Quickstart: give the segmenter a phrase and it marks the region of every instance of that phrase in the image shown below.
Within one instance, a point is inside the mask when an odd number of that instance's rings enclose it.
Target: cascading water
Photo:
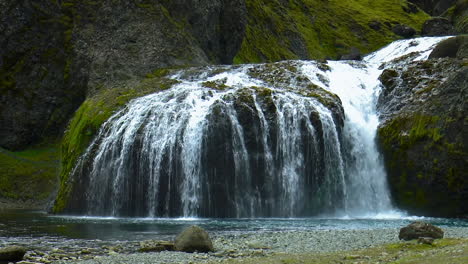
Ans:
[[[266,65],[248,65],[240,67],[219,67],[212,71],[196,75],[183,71],[171,77],[180,81],[170,89],[133,100],[123,109],[112,116],[104,125],[72,173],[80,186],[66,212],[75,214],[127,216],[174,217],[299,217],[326,214],[359,216],[392,210],[385,173],[375,142],[378,117],[375,106],[380,88],[378,78],[381,64],[410,53],[430,50],[441,38],[397,41],[382,50],[368,56],[361,62],[329,61],[328,65],[302,61],[278,64],[274,67],[283,67],[279,78],[271,68],[273,81],[258,77],[258,69]],[[339,100],[329,91],[340,96],[346,117],[344,123]],[[424,59],[428,54],[419,53],[418,59]]]

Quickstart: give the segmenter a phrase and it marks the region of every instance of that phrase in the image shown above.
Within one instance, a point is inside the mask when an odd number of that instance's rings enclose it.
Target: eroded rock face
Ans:
[[[453,7],[446,11],[442,16],[443,16],[449,19],[454,26],[455,28],[456,33],[461,34],[468,34],[468,1],[466,0],[458,0],[453,6]]]
[[[242,41],[245,27],[245,5],[243,1],[200,1],[190,4],[184,1],[53,1],[39,0],[41,1],[0,1],[0,28],[3,33],[0,37],[0,128],[0,146],[12,150],[18,150],[42,140],[46,137],[54,137],[60,134],[71,115],[84,100],[87,94],[92,94],[103,87],[110,88],[131,84],[158,68],[180,65],[202,65],[214,63],[231,63]]]
[[[468,106],[466,97],[468,86],[468,68],[466,64],[466,58],[441,58],[411,63],[407,65],[398,63],[393,67],[384,71],[380,78],[384,86],[378,102],[378,108],[381,113],[382,122],[378,130],[378,139],[383,152],[388,174],[391,191],[397,205],[413,214],[441,216],[463,216],[467,214],[468,184],[466,177],[467,156],[467,120]]]
[[[400,229],[399,235],[399,239],[402,240],[410,240],[422,238],[430,238],[439,239],[443,238],[444,234],[443,230],[438,227],[431,224],[419,221],[415,222],[414,222],[407,226]]]
[[[213,245],[208,233],[202,228],[198,226],[190,226],[177,236],[175,240],[175,248],[177,251],[181,251],[190,253],[195,252],[207,252],[214,251]]]
[[[247,21],[247,12],[244,0],[233,0],[229,1],[217,0],[196,0],[182,1],[166,0],[161,2],[170,12],[172,16],[188,23],[188,29],[199,42],[202,49],[212,61],[216,63],[231,64],[242,42]]]
[[[71,35],[72,23],[70,17],[64,15],[60,7],[50,1],[1,1],[0,8],[0,72],[0,146],[12,150],[16,150],[36,142],[45,137],[53,137],[57,135],[67,121],[69,117],[84,99],[85,93],[86,71],[82,69],[79,60],[80,56],[73,51]]]
[[[435,16],[440,15],[448,9],[458,1],[456,0],[409,0],[409,2],[411,2],[415,4],[420,8],[429,14],[433,15]]]

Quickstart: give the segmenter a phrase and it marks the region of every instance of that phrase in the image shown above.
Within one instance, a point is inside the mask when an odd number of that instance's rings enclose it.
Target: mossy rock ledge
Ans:
[[[413,214],[431,216],[456,217],[466,217],[468,213],[468,176],[466,168],[468,168],[468,151],[467,147],[468,121],[467,115],[468,67],[466,63],[466,58],[440,58],[411,63],[407,68],[396,66],[390,69],[386,69],[380,77],[384,87],[379,99],[379,109],[381,113],[382,122],[378,129],[378,141],[384,156],[385,163],[388,173],[390,187],[394,199],[397,206]]]

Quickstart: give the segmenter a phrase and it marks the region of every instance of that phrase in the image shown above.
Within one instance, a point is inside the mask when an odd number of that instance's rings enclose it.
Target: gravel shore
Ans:
[[[373,230],[331,230],[309,231],[279,232],[257,233],[242,235],[225,235],[213,237],[213,241],[216,251],[208,254],[196,253],[192,254],[179,252],[170,252],[127,254],[111,253],[106,256],[97,256],[92,259],[82,261],[72,260],[60,260],[53,263],[107,264],[116,263],[138,263],[142,264],[151,263],[196,263],[219,262],[231,258],[239,258],[257,256],[265,256],[278,253],[287,253],[292,254],[299,253],[332,252],[366,248],[383,244],[398,242],[398,235],[399,229],[375,229]],[[446,238],[468,238],[468,228],[464,227],[456,227],[452,228],[444,228]]]

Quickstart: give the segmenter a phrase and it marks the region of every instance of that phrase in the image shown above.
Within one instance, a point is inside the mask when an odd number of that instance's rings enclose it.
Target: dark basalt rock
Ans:
[[[181,1],[167,0],[162,2],[164,6],[169,10],[172,16],[178,19],[187,21],[190,25],[189,30],[200,43],[202,48],[209,58],[213,59],[215,63],[231,64],[233,59],[241,45],[244,35],[245,28],[247,21],[247,13],[245,1],[241,0],[232,0],[228,1],[218,0],[197,0]]]
[[[439,43],[434,49],[431,53],[429,57],[430,59],[441,58],[460,58],[458,59],[468,58],[468,35],[463,35],[447,39]]]
[[[448,9],[458,1],[456,0],[410,0],[408,1],[416,5],[423,10],[429,14],[435,16],[440,15]]]
[[[208,233],[202,228],[198,226],[190,226],[178,235],[175,240],[175,250],[180,251],[191,253],[196,252],[207,252],[214,251],[213,245]]]
[[[419,11],[418,6],[410,2],[409,1],[407,7],[404,7],[403,5],[403,10],[408,13],[418,13]]]
[[[17,150],[38,142],[44,137],[53,137],[58,135],[72,114],[84,99],[86,91],[86,71],[82,67],[80,56],[72,51],[71,19],[63,13],[58,5],[50,1],[9,1],[0,8],[0,61],[0,147],[12,150]]]
[[[456,34],[468,34],[468,0],[460,0],[455,3],[454,3],[451,8],[439,16],[441,16],[447,18],[454,27],[455,33]]]
[[[382,27],[382,23],[378,21],[373,21],[368,24],[370,28],[377,31],[381,29]]]
[[[18,246],[9,246],[11,247],[0,248],[0,262],[15,262],[23,260],[23,258],[26,253],[26,249],[22,247]]]
[[[456,58],[440,58],[406,64],[398,64],[384,71],[380,78],[384,87],[378,101],[378,109],[381,114],[381,122],[377,135],[387,169],[390,188],[395,204],[399,207],[413,214],[452,217],[462,217],[468,214],[468,206],[465,202],[468,198],[468,183],[465,172],[468,165],[466,159],[468,151],[466,139],[467,130],[466,119],[468,108],[466,95],[468,87],[468,68],[464,60]]]
[[[424,36],[444,36],[451,35],[455,33],[455,30],[453,26],[450,21],[446,18],[440,17],[435,17],[426,21],[423,25],[422,32],[420,33]]]
[[[89,94],[94,94],[98,89],[120,87],[133,84],[155,69],[181,65],[203,65],[215,63],[231,63],[242,42],[246,21],[246,13],[245,2],[240,0],[234,1],[211,0],[197,1],[125,1],[121,0],[91,1],[39,1],[0,1],[0,8],[0,96],[0,146],[12,150],[19,150],[48,138],[58,137],[64,129],[69,118]]]
[[[443,238],[444,234],[443,230],[431,224],[419,221],[415,222],[414,222],[407,226],[400,229],[399,235],[399,239],[402,240],[410,240],[422,238],[430,238],[439,239]]]
[[[392,30],[395,34],[400,36],[404,38],[410,38],[412,37],[416,34],[416,30],[413,28],[406,25],[398,24],[392,28]]]

